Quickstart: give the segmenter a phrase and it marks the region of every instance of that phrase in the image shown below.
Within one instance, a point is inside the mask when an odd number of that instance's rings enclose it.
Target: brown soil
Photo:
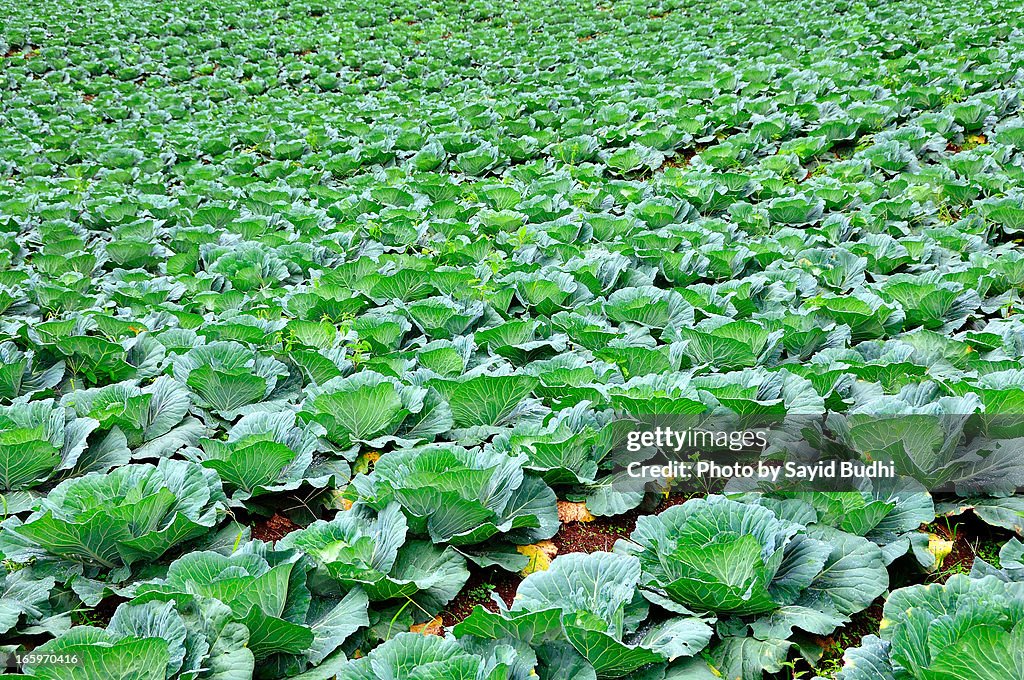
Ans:
[[[621,538],[628,538],[635,528],[638,517],[643,514],[657,514],[672,506],[681,504],[692,498],[705,495],[701,493],[677,493],[662,499],[656,508],[652,511],[636,509],[622,515],[610,517],[599,517],[590,522],[571,522],[562,524],[558,532],[551,540],[558,549],[558,554],[578,552],[589,553],[601,551],[611,551],[615,541]]]
[[[116,595],[111,595],[100,602],[97,607],[93,610],[93,615],[102,622],[105,627],[110,621],[118,607],[123,603],[128,601],[127,599]]]
[[[948,526],[938,521],[925,527],[926,531],[935,534],[944,540],[952,541],[953,545],[949,554],[945,556],[943,560],[934,573],[930,574],[927,580],[931,583],[944,583],[954,574],[969,574],[976,555],[972,538],[977,541],[976,535],[967,529],[966,525],[953,524]]]
[[[39,55],[38,47],[30,45],[26,51],[24,48],[14,47],[10,48],[7,52],[3,54],[3,58],[9,58],[21,55],[26,59],[32,58]]]
[[[508,607],[512,605],[518,585],[523,579],[518,575],[498,569],[480,569],[471,567],[472,571],[470,578],[456,597],[452,600],[441,614],[445,627],[453,626],[466,618],[472,612],[476,605],[480,605],[492,612],[498,611],[498,604],[491,599],[491,592],[497,592]]]
[[[517,574],[509,574],[504,578],[498,580],[500,581],[496,586],[495,590],[499,595],[505,604],[510,607],[515,599],[518,586],[523,579]]]
[[[680,504],[692,498],[707,495],[703,492],[675,493],[662,499],[653,511],[639,508],[616,517],[600,517],[590,522],[568,522],[561,525],[559,531],[551,540],[558,549],[558,554],[582,552],[610,551],[616,539],[627,538],[634,529],[638,517],[643,514],[657,514],[672,506]],[[491,592],[497,592],[508,607],[512,606],[518,585],[524,579],[519,575],[495,568],[481,569],[470,565],[471,576],[459,594],[452,600],[441,614],[445,626],[450,627],[460,622],[468,616],[477,604],[491,611],[497,611],[498,606],[491,598]]]
[[[589,553],[600,551],[611,551],[612,547],[617,539],[627,537],[634,529],[638,513],[632,512],[621,516],[608,518],[600,517],[589,523],[574,522],[563,524],[552,540],[558,549],[558,554],[578,552]]]
[[[291,532],[301,528],[285,516],[276,513],[268,519],[261,520],[253,524],[251,534],[253,539],[257,539],[268,542],[276,542]]]
[[[824,653],[818,664],[819,668],[824,667],[827,663],[841,660],[844,652],[848,648],[860,646],[862,639],[868,635],[877,635],[880,629],[880,622],[883,615],[884,597],[880,597],[868,608],[851,616],[851,622],[841,627],[831,635],[818,639],[819,644],[823,647]]]
[[[939,567],[925,579],[930,583],[944,583],[954,574],[969,574],[976,557],[980,556],[996,566],[998,550],[1014,534],[1006,530],[988,525],[971,513],[966,513],[953,518],[939,518],[934,522],[920,527],[923,532],[937,535],[941,539],[954,542],[952,548]]]
[[[669,168],[677,168],[686,167],[694,157],[707,146],[702,145],[697,147],[688,147],[680,150],[673,155],[666,158],[658,170],[663,170]]]

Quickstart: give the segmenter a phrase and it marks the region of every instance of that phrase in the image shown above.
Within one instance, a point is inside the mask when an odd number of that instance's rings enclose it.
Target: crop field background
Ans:
[[[1006,0],[554,1],[150,0],[0,0],[0,649],[8,677],[60,680],[377,680],[670,680],[836,678],[843,680],[1024,680],[1024,524],[1024,363],[1024,114],[1024,5]],[[765,455],[799,455],[809,445],[844,460],[894,462],[901,478],[842,490],[784,491],[663,480],[639,488],[624,483],[623,466],[651,453],[623,452],[618,424],[656,418],[794,416],[817,423]]]

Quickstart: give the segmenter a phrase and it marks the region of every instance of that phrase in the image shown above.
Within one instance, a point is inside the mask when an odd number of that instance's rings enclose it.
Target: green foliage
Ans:
[[[799,677],[820,651],[818,643],[887,590],[889,568],[936,568],[920,525],[967,510],[998,529],[1024,534],[1024,481],[1014,443],[1024,434],[1024,341],[1019,313],[1024,282],[1024,137],[1019,86],[1024,65],[1020,3],[852,0],[468,2],[319,0],[146,3],[7,3],[0,33],[0,502],[0,627],[4,648],[78,655],[74,669],[41,661],[19,670],[37,678],[443,678],[564,680]],[[840,679],[1021,677],[1018,593],[1022,546],[1007,539],[941,586],[896,591],[888,601],[889,626],[848,653]],[[902,479],[851,490],[756,492],[748,485],[651,514],[664,486],[629,483],[621,469],[653,453],[622,451],[618,426],[633,420],[794,417],[811,418],[766,454],[894,463]],[[511,606],[477,610],[442,638],[405,632],[450,611],[472,568],[519,571],[557,540],[559,499],[580,503],[618,540],[616,553],[562,554],[523,581]]]

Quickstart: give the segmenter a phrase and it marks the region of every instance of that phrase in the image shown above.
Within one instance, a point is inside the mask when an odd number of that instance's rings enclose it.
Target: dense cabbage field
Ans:
[[[10,678],[161,680],[165,679],[514,680],[838,678],[842,680],[1015,680],[1024,675],[1024,455],[1024,248],[1024,5],[1006,0],[856,0],[471,2],[314,0],[52,0],[41,3],[0,1],[0,647]],[[756,484],[625,483],[625,466],[654,454],[622,447],[620,423],[648,426],[674,418],[796,417],[809,419],[763,454],[895,464],[901,478],[842,488],[770,490]]]

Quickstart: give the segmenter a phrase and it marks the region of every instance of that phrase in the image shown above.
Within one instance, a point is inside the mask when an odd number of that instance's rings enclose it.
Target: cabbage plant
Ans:
[[[405,384],[399,380],[367,369],[346,377],[333,378],[322,384],[308,386],[305,391],[305,399],[298,417],[305,422],[315,422],[324,428],[326,438],[339,447],[345,449],[359,444],[381,448],[391,441],[403,441],[399,429],[406,420],[415,422],[415,415],[421,412],[427,392],[425,388]]]
[[[565,662],[575,656],[582,657],[582,666],[601,678],[629,677],[643,667],[697,654],[711,640],[713,619],[690,616],[675,617],[642,632],[639,625],[647,616],[648,605],[637,589],[641,576],[641,565],[636,557],[596,551],[591,554],[568,554],[554,561],[549,570],[532,573],[517,589],[517,597],[509,609],[500,605],[496,613],[477,605],[471,615],[455,627],[454,634],[461,639],[472,637],[499,640],[505,637],[523,641],[541,650],[566,642],[574,651]]]
[[[258,354],[239,343],[228,341],[216,341],[194,347],[181,355],[174,355],[171,359],[171,368],[175,379],[189,388],[197,397],[195,404],[231,421],[238,416],[245,407],[262,401],[273,392],[279,380],[286,376],[288,372],[284,364],[271,357]]]
[[[69,560],[91,568],[101,568],[123,578],[133,564],[158,558],[172,548],[209,532],[225,516],[226,498],[216,472],[186,461],[163,459],[157,464],[126,464],[107,473],[92,473],[60,483],[39,502],[38,509],[22,523],[11,526],[11,530],[26,542],[21,549],[7,553],[9,559],[19,560],[21,556]]]
[[[469,577],[464,558],[451,547],[442,547],[425,540],[407,540],[407,522],[400,505],[391,502],[376,516],[366,508],[357,507],[341,513],[331,521],[318,520],[304,529],[290,533],[278,543],[278,548],[294,548],[308,555],[314,560],[323,579],[335,583],[334,587],[346,591],[360,587],[373,602],[396,600],[415,602],[418,614],[424,612],[433,616],[457,594]],[[320,587],[330,590],[332,585],[322,583]]]
[[[118,607],[106,628],[81,625],[38,647],[39,661],[31,661],[23,668],[27,676],[42,678],[75,677],[162,678],[188,680],[211,677],[229,680],[252,678],[276,679],[291,676],[332,655],[348,636],[367,623],[365,594],[357,590],[340,599],[312,597],[305,581],[312,565],[298,553],[269,551],[262,544],[254,541],[230,556],[208,551],[193,552],[171,563],[164,578],[139,585],[134,598]],[[75,655],[78,659],[69,677],[60,656]]]
[[[328,453],[320,437],[325,431],[315,423],[305,424],[297,423],[296,415],[291,412],[276,413],[257,412],[242,417],[230,430],[226,439],[201,439],[198,447],[188,448],[181,452],[184,457],[216,471],[230,495],[232,504],[236,505],[255,497],[298,490],[304,484],[319,490],[341,479],[347,479],[350,470],[347,462]]]
[[[98,388],[78,390],[62,398],[61,404],[73,410],[80,416],[98,420],[100,430],[109,431],[124,439],[134,458],[169,456],[182,447],[194,443],[206,430],[196,419],[189,416],[192,400],[190,392],[186,386],[166,376],[161,376],[145,387],[140,387],[128,381]]]
[[[6,569],[0,575],[0,590],[4,595],[3,607],[0,607],[0,635],[11,637],[22,635],[58,635],[71,627],[72,621],[69,601],[50,597],[56,585],[56,578],[31,566],[27,566],[11,571]]]
[[[129,454],[124,436],[117,433],[109,433],[103,437],[95,437],[90,447],[89,439],[100,425],[94,418],[76,416],[74,412],[58,405],[51,399],[0,406],[0,486],[5,514],[18,514],[34,507],[37,492],[32,490],[61,479],[90,472],[104,472],[112,467],[129,462]]]
[[[531,663],[519,659],[519,654],[515,646],[509,644],[497,645],[490,649],[479,651],[451,639],[413,633],[400,633],[385,642],[365,656],[338,667],[337,680],[377,680],[381,678],[415,677],[434,678],[461,678],[467,680],[496,680],[504,678],[528,677],[524,674],[533,671]]]
[[[919,680],[933,680],[941,678],[976,678],[980,680],[999,680],[1024,676],[1024,656],[1021,652],[1021,631],[1024,627],[1024,582],[1005,582],[993,575],[975,578],[956,573],[944,584],[916,585],[894,591],[887,597],[879,636],[867,636],[860,647],[846,651],[844,668],[837,677],[843,680],[897,680],[904,677]]]
[[[881,549],[864,538],[822,525],[808,527],[780,516],[767,507],[734,501],[722,496],[711,495],[668,508],[659,515],[641,516],[629,539],[616,542],[616,551],[636,556],[643,572],[638,586],[651,602],[675,613],[718,617],[723,638],[710,653],[728,661],[725,668],[740,668],[763,661],[766,669],[786,657],[795,629],[826,636],[888,589],[889,579]]]
[[[65,368],[63,361],[57,361],[50,365],[43,367],[37,363],[34,351],[21,351],[13,342],[0,343],[0,400],[12,400],[21,396],[32,397],[59,384],[63,377]]]
[[[430,536],[431,541],[459,546],[470,546],[501,539],[518,544],[528,544],[549,538],[559,529],[555,494],[542,480],[524,473],[525,456],[510,456],[497,451],[472,450],[450,445],[429,445],[392,452],[381,457],[369,475],[354,477],[350,491],[359,503],[381,510],[392,502],[397,502],[407,515],[411,535]]]

